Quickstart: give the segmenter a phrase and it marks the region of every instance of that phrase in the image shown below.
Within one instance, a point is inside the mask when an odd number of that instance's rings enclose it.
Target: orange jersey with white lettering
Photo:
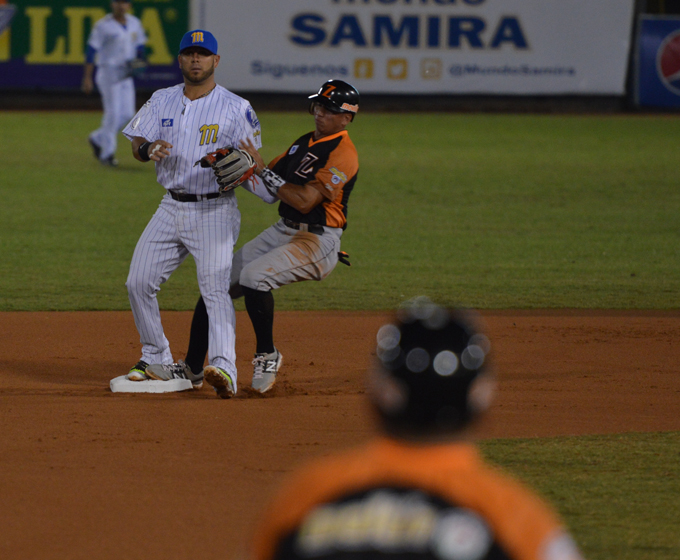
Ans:
[[[356,182],[359,167],[357,150],[351,140],[347,131],[344,130],[314,142],[312,132],[304,135],[293,143],[286,152],[277,157],[269,164],[270,168],[287,182],[297,185],[309,184],[321,193],[323,201],[308,213],[304,214],[282,201],[279,206],[279,215],[292,221],[346,229],[347,220],[347,207],[350,195]]]
[[[251,560],[362,560],[370,558],[374,560],[582,560],[580,553],[553,510],[521,484],[484,463],[474,446],[467,444],[425,446],[380,439],[356,450],[318,461],[294,474],[267,511],[255,535]]]

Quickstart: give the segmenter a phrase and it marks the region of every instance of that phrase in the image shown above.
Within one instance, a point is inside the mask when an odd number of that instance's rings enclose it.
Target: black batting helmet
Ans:
[[[318,103],[335,113],[351,113],[353,118],[359,109],[359,92],[351,85],[341,80],[332,79],[325,82],[321,87],[317,93],[307,97],[311,100],[309,110],[312,114],[314,105]]]
[[[388,433],[400,437],[443,434],[459,430],[488,408],[496,385],[489,371],[488,357],[490,349],[489,339],[475,328],[473,312],[456,309],[447,309],[435,304],[427,298],[421,297],[408,302],[398,311],[396,320],[381,327],[377,335],[377,363],[370,376],[369,385],[370,398]]]

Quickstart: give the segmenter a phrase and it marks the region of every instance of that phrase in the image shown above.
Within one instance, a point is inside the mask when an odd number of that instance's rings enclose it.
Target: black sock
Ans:
[[[185,360],[187,364],[191,369],[193,373],[197,374],[202,371],[208,349],[209,331],[209,319],[206,307],[203,298],[199,297],[192,320],[189,345]]]
[[[256,353],[271,353],[275,351],[273,340],[274,302],[273,294],[269,291],[258,291],[241,285],[244,297],[246,309],[252,323],[256,338]]]

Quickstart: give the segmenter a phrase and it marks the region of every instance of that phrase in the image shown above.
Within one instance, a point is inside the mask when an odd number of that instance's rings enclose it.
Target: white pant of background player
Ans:
[[[103,110],[103,114],[100,128],[90,134],[90,139],[102,149],[98,159],[105,160],[115,155],[117,147],[117,135],[136,113],[135,88],[133,78],[129,77],[125,78],[125,70],[119,67],[99,66],[95,75],[95,82],[101,95]]]
[[[337,264],[342,228],[325,227],[322,235],[293,229],[284,225],[283,220],[279,220],[236,252],[234,256],[231,277],[231,285],[239,284],[260,291],[268,291],[291,283],[308,280],[321,280],[329,275]]]
[[[126,285],[134,318],[143,347],[141,359],[149,364],[168,364],[174,361],[162,326],[157,295],[160,287],[190,253],[196,262],[198,285],[206,306],[210,322],[208,350],[210,364],[231,373],[236,377],[235,342],[235,312],[228,289],[234,246],[238,237],[240,226],[240,214],[233,192],[218,198],[196,202],[179,202],[165,194],[158,209],[141,235],[134,252]]]

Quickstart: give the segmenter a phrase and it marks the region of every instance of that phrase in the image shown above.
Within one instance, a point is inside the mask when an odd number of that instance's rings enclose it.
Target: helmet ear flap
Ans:
[[[495,394],[497,385],[495,380],[492,375],[485,374],[477,377],[472,381],[468,390],[466,405],[472,415],[478,415],[486,412],[489,408]]]

